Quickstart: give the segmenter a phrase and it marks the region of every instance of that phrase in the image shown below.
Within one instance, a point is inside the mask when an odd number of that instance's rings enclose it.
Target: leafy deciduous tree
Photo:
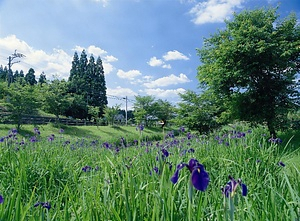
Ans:
[[[277,13],[277,9],[258,9],[253,11],[244,11],[239,14],[235,14],[233,21],[226,21],[226,28],[213,35],[204,41],[204,47],[198,51],[202,65],[198,67],[198,77],[200,84],[206,86],[211,93],[216,95],[219,99],[224,101],[223,105],[223,111],[219,116],[219,120],[237,119],[260,123],[266,122],[271,136],[276,136],[276,130],[286,119],[288,111],[299,105],[299,92],[296,77],[300,67],[300,28],[295,15],[291,14],[288,18],[280,21]]]

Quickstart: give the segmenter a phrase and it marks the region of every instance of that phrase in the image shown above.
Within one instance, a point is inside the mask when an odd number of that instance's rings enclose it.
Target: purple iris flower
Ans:
[[[176,170],[174,174],[171,178],[171,182],[175,184],[176,183],[177,183],[179,176],[179,171],[185,167],[187,167],[189,170],[191,174],[191,182],[196,189],[201,191],[205,191],[207,189],[210,179],[209,180],[209,175],[205,170],[203,165],[199,163],[196,159],[190,159],[189,164],[183,163],[178,164]]]
[[[141,124],[137,126],[136,129],[138,131],[143,131],[144,129],[144,125]]]
[[[52,134],[48,137],[48,141],[51,142],[54,140],[55,135],[53,134]]]
[[[34,207],[36,207],[40,206],[49,210],[51,208],[51,204],[48,202],[36,202],[38,203],[34,204]]]
[[[38,128],[34,128],[34,130],[33,128],[34,134],[39,135],[40,135],[40,132]]]
[[[1,205],[4,201],[4,199],[2,195],[0,195],[0,203]]]
[[[164,158],[169,156],[169,152],[165,149],[160,150],[162,151],[162,157],[164,160]]]
[[[92,170],[93,169],[89,166],[84,166],[82,169],[83,172],[88,172]]]
[[[285,165],[281,160],[279,163],[278,161],[278,165],[284,167],[285,167]]]
[[[32,136],[31,138],[30,136],[30,140],[29,138],[30,142],[35,143],[33,142],[37,142],[37,140],[36,136]]]
[[[281,144],[282,142],[283,141],[279,138],[273,138],[273,137],[268,140],[270,143],[278,144]]]
[[[247,187],[242,181],[240,178],[237,180],[236,180],[231,176],[229,176],[230,181],[223,187],[221,189],[222,192],[225,197],[233,197],[236,192],[237,187],[240,186],[242,190],[242,196],[246,196],[248,192],[248,188]]]

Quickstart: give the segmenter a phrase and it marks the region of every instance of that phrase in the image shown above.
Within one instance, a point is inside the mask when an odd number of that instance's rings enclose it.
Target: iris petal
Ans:
[[[186,166],[188,165],[184,163],[180,163],[179,165],[178,163],[176,170],[174,174],[171,178],[172,179],[170,179],[173,184],[177,183],[179,176],[179,171]]]
[[[190,159],[188,166],[189,169],[192,174],[192,170],[193,171],[195,167],[199,166],[199,162],[195,159],[191,158],[193,159]]]
[[[191,181],[193,185],[197,190],[204,191],[207,189],[209,182],[210,181],[208,173],[204,170],[203,165],[202,168],[198,167],[193,170],[191,177]]]
[[[242,196],[246,196],[248,192],[247,186],[243,183],[241,183],[242,192]]]
[[[179,176],[179,170],[176,170],[174,174],[171,178],[172,179],[170,179],[173,184],[177,183]]]

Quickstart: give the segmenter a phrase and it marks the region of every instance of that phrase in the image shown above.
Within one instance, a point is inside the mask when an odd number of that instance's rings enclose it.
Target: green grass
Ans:
[[[162,141],[156,142],[146,142],[147,128],[143,133],[142,137],[134,128],[113,128],[91,127],[65,128],[65,133],[57,134],[58,129],[50,125],[40,128],[41,136],[39,142],[31,143],[25,133],[31,133],[33,127],[24,127],[22,133],[17,140],[6,140],[0,143],[0,193],[4,198],[4,202],[0,206],[0,220],[128,220],[132,221],[149,220],[172,220],[176,221],[185,220],[230,220],[229,200],[222,195],[220,188],[228,182],[228,175],[241,179],[248,187],[248,195],[244,198],[240,193],[240,187],[236,191],[233,214],[234,220],[300,220],[300,167],[295,163],[299,156],[299,149],[293,139],[289,141],[289,133],[281,134],[284,142],[278,145],[270,143],[263,134],[267,131],[262,127],[251,128],[252,132],[248,133],[249,126],[244,124],[235,124],[207,136],[193,136],[190,140],[185,132],[176,137],[170,136]],[[186,167],[180,171],[178,182],[174,185],[170,180],[174,173],[177,165],[182,162],[188,162],[190,158],[194,158],[204,165],[210,176],[210,182],[205,192],[197,191],[190,187],[190,172]],[[102,146],[103,137],[107,139],[111,136],[120,137],[127,133],[127,129],[132,132],[132,136],[143,141],[137,146],[124,146],[119,143],[108,149]],[[51,202],[51,209],[47,210],[41,206],[33,207],[36,202]],[[47,141],[47,137],[53,132],[57,135],[52,142]],[[149,130],[149,134],[158,133],[161,138],[163,133],[158,129]],[[162,158],[162,148],[170,152],[168,157]],[[245,136],[237,136],[232,130],[245,132]],[[17,144],[21,139],[25,139],[25,146]],[[82,169],[87,166],[91,169],[85,173]],[[285,163],[285,168],[277,164],[281,161]],[[10,128],[3,128],[5,136]],[[70,144],[65,144],[65,140],[70,140]],[[99,142],[91,142],[99,138]],[[192,191],[193,198],[189,197]],[[192,147],[195,151],[189,151]],[[291,138],[294,132],[290,133]]]
[[[40,131],[42,137],[46,137],[52,134],[59,136],[59,130],[62,128],[64,131],[64,139],[79,139],[83,138],[98,139],[102,140],[104,142],[114,142],[118,141],[121,137],[125,138],[129,143],[136,139],[140,138],[140,132],[136,130],[136,127],[132,126],[78,126],[70,126],[62,125],[48,124],[46,125],[41,125],[37,126],[29,125],[23,125],[18,133],[23,137],[34,136],[33,128],[37,127]],[[150,128],[145,128],[142,134],[143,139],[147,140],[152,139],[158,140],[163,139],[162,130],[160,127],[154,127]],[[0,137],[7,136],[9,130],[16,127],[14,125],[6,124],[0,124]],[[165,131],[173,130],[173,128],[166,128]]]

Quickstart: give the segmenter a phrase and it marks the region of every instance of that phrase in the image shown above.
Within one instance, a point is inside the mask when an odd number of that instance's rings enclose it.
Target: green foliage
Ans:
[[[292,109],[299,108],[299,86],[295,79],[300,68],[299,62],[300,46],[299,48],[300,28],[295,15],[291,15],[283,21],[279,21],[276,9],[258,9],[253,11],[243,11],[242,13],[234,15],[234,20],[226,22],[226,29],[222,30],[205,40],[204,47],[198,51],[202,64],[198,69],[198,78],[201,85],[205,87],[218,97],[220,101],[224,100],[219,117],[224,120],[233,119],[238,119],[261,123],[266,122],[271,134],[276,136],[275,130],[281,127],[287,119],[287,113]]]
[[[9,87],[4,84],[6,83],[1,83],[0,87],[1,87],[0,91],[4,93],[3,94],[4,105],[9,113],[10,113],[9,118],[13,120],[17,126],[18,130],[20,127],[22,122],[21,120],[23,115],[28,114],[32,114],[37,111],[37,110],[40,106],[38,94],[38,92],[35,87],[34,87],[27,85],[24,86],[17,83],[12,83]]]
[[[135,97],[134,110],[135,121],[139,124],[144,122],[147,127],[149,116],[151,116],[153,112],[153,105],[155,98],[152,96],[141,96],[139,95]]]
[[[47,83],[47,81],[46,76],[44,72],[43,71],[40,75],[38,82],[41,86],[46,83]]]
[[[33,68],[30,68],[28,72],[25,76],[25,81],[32,86],[33,85],[37,84],[37,82],[35,78],[35,72]]]
[[[83,97],[86,102],[86,106],[93,106],[99,108],[99,116],[103,116],[105,106],[107,105],[106,86],[104,71],[101,58],[98,56],[96,63],[92,54],[89,60],[87,59],[87,55],[84,49],[79,58],[77,52],[75,52],[72,63],[72,67],[70,71],[69,84],[69,92]],[[86,112],[85,118],[88,117]]]
[[[69,116],[75,118],[82,119],[86,119],[88,115],[88,108],[87,103],[83,95],[73,94],[71,94],[72,101],[70,105],[67,109],[65,113],[66,116]]]
[[[170,102],[159,99],[157,100],[152,96],[137,96],[135,97],[134,110],[134,114],[135,120],[137,124],[145,124],[146,126],[150,125],[151,121],[155,121],[162,120],[166,122],[174,117],[174,107]]]
[[[110,125],[114,125],[115,117],[118,115],[120,108],[121,105],[117,104],[114,106],[110,107],[106,107],[104,110],[104,116]]]
[[[40,90],[43,94],[43,110],[47,112],[48,113],[54,114],[58,119],[60,115],[64,115],[69,107],[73,101],[69,94],[67,94],[68,89],[67,84],[65,81],[53,80],[50,84],[46,85],[42,88]]]
[[[200,132],[200,133],[204,133],[212,130],[216,128],[219,124],[217,121],[216,117],[219,110],[216,105],[211,94],[206,91],[200,95],[192,91],[189,90],[184,93],[180,95],[182,101],[178,103],[177,114],[175,121],[178,125],[185,126],[192,130],[196,130]]]

